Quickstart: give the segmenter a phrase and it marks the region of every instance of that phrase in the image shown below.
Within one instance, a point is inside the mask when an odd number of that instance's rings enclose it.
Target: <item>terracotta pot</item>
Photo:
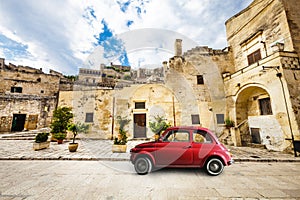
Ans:
[[[70,152],[76,152],[78,147],[78,143],[69,143],[69,146],[68,147]]]
[[[62,144],[63,143],[63,139],[57,139],[57,143],[60,144]]]

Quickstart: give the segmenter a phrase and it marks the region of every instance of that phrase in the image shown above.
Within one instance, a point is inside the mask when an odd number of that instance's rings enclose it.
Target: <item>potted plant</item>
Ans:
[[[230,128],[235,126],[235,122],[229,118],[226,118],[225,120],[225,124],[226,128]]]
[[[62,144],[64,139],[65,139],[67,134],[65,133],[53,133],[53,137],[56,139],[58,144]]]
[[[165,130],[171,126],[170,124],[166,122],[166,120],[163,116],[159,116],[159,115],[154,117],[155,121],[153,122],[149,122],[149,126],[151,130],[155,135],[154,135],[156,142],[159,138],[161,133]]]
[[[72,132],[73,136],[72,142],[69,143],[69,147],[68,147],[70,152],[76,152],[78,147],[78,143],[75,143],[75,139],[78,134],[78,133],[82,132],[86,132],[88,130],[89,126],[90,125],[80,124],[82,123],[73,124],[75,123],[70,123],[68,126],[68,130]]]
[[[73,118],[73,114],[71,112],[71,108],[69,107],[58,107],[58,108],[54,110],[52,122],[50,128],[51,126],[51,131],[53,138],[55,138],[57,140],[58,144],[61,144],[62,142],[66,137],[66,133],[68,124],[69,124],[71,119]]]
[[[44,149],[49,147],[50,145],[50,141],[48,141],[48,139],[49,133],[38,133],[35,138],[35,142],[33,144],[33,148],[35,151],[38,150]]]
[[[118,116],[117,117],[117,122],[119,125],[119,130],[118,137],[115,137],[114,139],[114,143],[112,148],[112,152],[117,152],[122,153],[126,152],[127,146],[127,130],[126,132],[125,127],[131,120],[124,117]]]

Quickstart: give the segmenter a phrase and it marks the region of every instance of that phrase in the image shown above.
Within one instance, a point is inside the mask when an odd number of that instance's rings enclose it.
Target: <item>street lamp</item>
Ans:
[[[268,69],[273,69],[277,71],[276,75],[279,79],[281,84],[284,100],[287,114],[288,119],[289,127],[291,134],[291,138],[293,145],[294,152],[294,156],[297,157],[297,154],[295,146],[295,142],[293,133],[291,123],[291,121],[288,108],[286,96],[282,80],[281,77],[282,79],[282,73],[279,71],[280,67],[278,66],[262,66],[263,70]]]

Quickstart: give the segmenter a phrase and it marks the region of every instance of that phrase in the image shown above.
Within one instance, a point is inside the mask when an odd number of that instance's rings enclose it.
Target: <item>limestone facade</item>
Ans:
[[[228,43],[232,52],[233,67],[228,72],[223,74],[226,94],[226,105],[229,116],[236,122],[236,127],[232,131],[238,145],[244,145],[252,142],[266,145],[270,149],[279,150],[283,150],[291,145],[290,139],[293,137],[297,140],[300,138],[299,131],[300,120],[299,115],[299,84],[300,67],[299,64],[299,52],[300,42],[299,38],[300,24],[300,16],[298,10],[300,6],[299,2],[295,0],[254,0],[250,6],[231,18],[226,23],[227,35]]]
[[[25,66],[16,66],[12,64],[6,65],[5,60],[1,58],[0,63],[0,132],[19,131],[29,129],[27,130],[50,126],[53,111],[56,107],[58,98],[60,82],[60,77],[56,75],[43,73],[41,69],[37,69]]]
[[[164,76],[163,82],[148,84],[124,84],[120,87],[104,87],[95,83],[102,80],[97,71],[82,71],[83,78],[79,82],[70,84],[56,74],[47,75],[38,70],[30,69],[32,74],[18,71],[12,72],[2,69],[0,79],[4,81],[9,81],[10,86],[1,86],[0,91],[4,99],[8,99],[12,95],[14,100],[21,95],[10,92],[12,87],[17,90],[21,86],[25,92],[33,83],[36,88],[21,96],[24,98],[28,95],[52,99],[46,102],[50,109],[46,118],[41,114],[45,106],[42,100],[32,100],[31,106],[24,108],[29,112],[29,107],[36,106],[37,108],[30,111],[45,121],[39,121],[38,126],[49,123],[57,92],[59,91],[58,106],[72,106],[75,117],[75,122],[83,122],[91,125],[88,137],[110,139],[117,135],[118,127],[115,120],[117,116],[126,117],[132,121],[127,127],[129,139],[136,138],[149,138],[154,135],[149,128],[149,122],[153,120],[156,115],[164,116],[171,125],[198,125],[211,128],[221,140],[237,146],[254,143],[263,145],[272,150],[284,150],[291,146],[291,137],[299,141],[300,109],[300,66],[299,62],[300,48],[300,15],[297,9],[300,7],[298,0],[254,0],[247,8],[226,21],[228,47],[222,50],[217,50],[204,46],[194,48],[186,52],[182,52],[183,41],[179,38],[175,42],[175,56],[163,62],[163,68],[157,73]],[[13,113],[23,113],[17,105],[8,106],[10,101],[4,101],[1,116],[7,116],[12,121]],[[226,127],[224,122],[227,118],[234,121],[235,126],[230,129]],[[50,79],[52,89],[48,89],[49,84],[43,84],[44,76]],[[87,79],[93,81],[88,84],[79,84]],[[8,108],[14,110],[4,111]]]

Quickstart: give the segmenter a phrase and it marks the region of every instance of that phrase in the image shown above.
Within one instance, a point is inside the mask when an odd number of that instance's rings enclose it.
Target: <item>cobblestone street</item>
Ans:
[[[54,160],[32,161],[6,160],[0,162],[0,200],[14,200],[49,199],[53,200],[58,199],[82,199],[117,200],[121,199],[136,200],[140,199],[145,200],[186,199],[184,200],[205,199],[219,200],[230,199],[238,200],[269,199],[276,199],[293,200],[300,199],[300,163],[292,163],[288,162],[272,163],[239,162],[229,167],[225,168],[224,173],[216,177],[208,176],[203,170],[195,169],[163,169],[144,176],[137,175],[134,171],[133,166],[127,161],[62,161]]]
[[[27,199],[107,199],[111,200],[116,199],[252,199],[300,199],[299,185],[300,181],[300,157],[295,157],[291,154],[271,151],[261,148],[228,146],[236,163],[224,169],[224,173],[217,177],[208,176],[203,170],[191,169],[162,169],[151,173],[145,176],[136,175],[133,165],[129,161],[129,151],[133,146],[146,141],[128,141],[127,153],[112,153],[112,147],[113,141],[82,138],[77,140],[79,147],[76,153],[70,153],[68,149],[69,140],[60,145],[52,141],[49,148],[38,151],[33,150],[34,139],[27,134],[16,134],[0,135],[0,186],[0,199]]]
[[[0,134],[0,159],[3,160],[11,159],[46,160],[60,159],[63,160],[113,160],[118,161],[129,160],[129,150],[136,145],[146,141],[129,141],[127,144],[127,153],[112,153],[112,146],[113,142],[110,140],[104,140],[86,139],[76,140],[79,144],[78,150],[74,153],[70,153],[68,149],[68,141],[66,141],[62,144],[57,144],[56,142],[52,142],[49,148],[43,150],[37,151],[33,151],[33,140],[31,139],[26,140],[22,139],[14,140],[16,139],[9,139],[1,138]],[[245,147],[240,147],[228,146],[232,154],[235,161],[249,161],[272,162],[300,162],[300,157],[294,157],[294,155],[280,152],[269,151],[266,149],[261,148]]]

